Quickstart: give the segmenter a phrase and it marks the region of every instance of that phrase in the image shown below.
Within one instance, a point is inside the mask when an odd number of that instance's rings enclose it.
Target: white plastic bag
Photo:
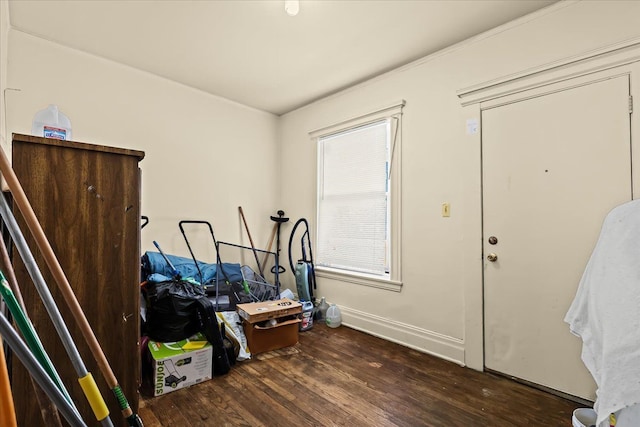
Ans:
[[[251,355],[244,332],[242,327],[240,318],[236,311],[227,311],[223,312],[217,312],[216,314],[218,317],[219,321],[224,323],[226,332],[233,336],[240,345],[240,350],[236,360],[241,361],[251,359]]]

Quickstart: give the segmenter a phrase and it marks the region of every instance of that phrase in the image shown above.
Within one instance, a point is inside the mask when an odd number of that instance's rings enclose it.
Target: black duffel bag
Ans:
[[[163,342],[173,342],[183,340],[201,331],[201,325],[197,313],[197,300],[205,295],[204,291],[201,285],[185,280],[176,279],[160,282],[148,282],[146,286],[147,302],[146,328],[145,332],[152,340]]]

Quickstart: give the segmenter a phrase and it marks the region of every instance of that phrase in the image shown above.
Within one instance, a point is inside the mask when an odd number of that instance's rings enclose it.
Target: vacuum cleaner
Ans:
[[[308,221],[304,218],[300,218],[295,224],[292,230],[289,241],[289,262],[291,269],[295,276],[297,293],[300,301],[309,301],[314,302],[315,299],[313,290],[316,289],[316,280],[311,243],[310,239]],[[298,260],[294,267],[292,257],[292,245],[296,230],[300,224],[304,224],[305,230],[300,240],[301,246],[302,258]],[[305,245],[305,236],[309,255],[308,259]]]

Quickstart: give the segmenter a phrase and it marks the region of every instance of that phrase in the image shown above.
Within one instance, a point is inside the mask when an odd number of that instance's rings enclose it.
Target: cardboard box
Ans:
[[[274,350],[295,345],[298,341],[298,334],[300,319],[296,317],[292,318],[285,317],[286,320],[281,321],[272,326],[262,326],[257,323],[250,323],[243,319],[243,327],[249,349],[252,354],[256,354]]]
[[[243,319],[243,327],[250,353],[255,354],[270,351],[294,345],[298,342],[298,334],[302,304],[285,298],[280,300],[245,304],[237,304],[238,315]]]
[[[150,340],[148,346],[151,357],[153,370],[152,372],[153,396],[157,396],[187,387],[211,379],[212,375],[212,364],[213,350],[211,345],[202,334],[199,333],[188,339],[172,343],[163,343]]]
[[[286,298],[278,300],[253,303],[239,304],[237,306],[237,311],[240,317],[250,323],[255,323],[267,321],[267,320],[280,318],[291,315],[299,315],[302,311],[302,305],[298,302]]]

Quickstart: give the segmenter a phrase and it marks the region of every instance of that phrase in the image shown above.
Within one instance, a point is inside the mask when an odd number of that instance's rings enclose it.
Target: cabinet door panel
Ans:
[[[137,411],[140,362],[138,346],[139,332],[139,259],[140,178],[138,163],[144,153],[107,147],[17,135],[13,137],[13,167],[97,339],[132,408]],[[85,421],[92,424],[95,419],[77,381],[77,374],[16,250],[13,261],[17,279],[32,321],[45,347]],[[81,331],[62,296],[18,210],[14,206],[14,215],[30,247],[87,368],[93,375],[108,407],[115,425],[125,425],[119,407],[86,343]],[[41,425],[40,414],[33,410],[33,399],[17,399],[16,409],[21,425]],[[15,396],[29,396],[34,394],[26,372],[18,362],[13,365]]]

